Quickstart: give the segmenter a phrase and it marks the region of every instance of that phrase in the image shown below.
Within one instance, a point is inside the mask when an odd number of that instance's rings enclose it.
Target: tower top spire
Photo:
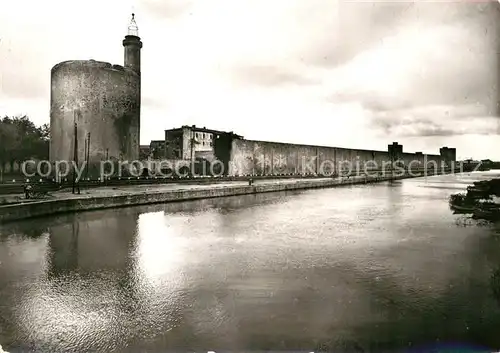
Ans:
[[[133,12],[132,15],[131,20],[128,27],[128,35],[134,36],[138,36],[138,28],[137,24],[135,20],[135,15]]]

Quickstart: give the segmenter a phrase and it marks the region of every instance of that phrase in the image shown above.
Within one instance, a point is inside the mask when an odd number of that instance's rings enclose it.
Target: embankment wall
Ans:
[[[84,196],[66,199],[59,199],[0,206],[0,223],[56,214],[72,212],[131,206],[211,198],[243,195],[249,194],[329,187],[386,181],[393,179],[403,179],[418,176],[414,174],[411,176],[407,175],[394,178],[390,176],[361,176],[345,178],[305,179],[292,182],[274,183],[266,183],[254,185],[247,185],[223,186],[209,185],[205,188],[187,189],[151,192],[131,192],[131,194],[95,197]],[[419,176],[431,175],[423,173]],[[439,170],[436,174],[442,174]]]

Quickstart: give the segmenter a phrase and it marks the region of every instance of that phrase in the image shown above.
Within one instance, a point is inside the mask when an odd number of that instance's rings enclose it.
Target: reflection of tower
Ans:
[[[130,265],[129,257],[133,244],[138,216],[137,211],[118,210],[120,211],[108,210],[109,211],[96,212],[70,216],[65,223],[55,225],[50,228],[51,273],[65,273],[76,270],[82,274],[90,274],[105,271],[113,272],[120,276],[129,269]]]
[[[76,270],[78,266],[78,239],[80,231],[80,223],[76,214],[68,218],[68,223],[61,225],[57,225],[49,229],[50,234],[49,238],[50,258],[49,271],[48,275],[52,277],[57,277],[60,275],[64,275]]]
[[[50,234],[49,249],[50,262],[48,268],[49,285],[54,285],[52,290],[61,290],[60,285],[64,285],[63,289],[68,297],[75,300],[83,298],[92,303],[108,302],[105,309],[108,312],[119,312],[129,316],[132,322],[139,321],[137,311],[140,306],[140,295],[132,256],[134,248],[139,212],[136,208],[99,211],[65,217],[61,223],[54,224],[49,230]],[[117,323],[110,323],[110,327],[116,327]],[[92,297],[98,294],[98,298]]]

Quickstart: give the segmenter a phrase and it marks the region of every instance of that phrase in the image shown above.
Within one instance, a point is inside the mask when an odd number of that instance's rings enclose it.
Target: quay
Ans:
[[[390,175],[370,176],[365,175],[344,177],[307,179],[302,178],[292,179],[270,179],[256,180],[251,186],[247,181],[221,182],[214,184],[201,184],[187,185],[183,184],[141,185],[120,188],[116,187],[104,187],[82,190],[82,194],[73,194],[69,192],[55,192],[51,198],[40,200],[27,200],[22,202],[0,206],[0,223],[64,213],[133,206],[160,203],[174,202],[262,193],[318,188],[325,188],[338,186],[370,183],[451,173],[449,171],[444,171],[413,173],[409,175],[394,176]]]

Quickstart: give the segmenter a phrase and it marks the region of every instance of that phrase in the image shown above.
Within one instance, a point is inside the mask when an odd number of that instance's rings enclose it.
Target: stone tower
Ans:
[[[75,154],[75,147],[79,163],[87,162],[89,177],[99,176],[100,163],[105,160],[112,161],[134,161],[139,159],[141,88],[140,61],[141,40],[137,35],[137,26],[133,15],[132,20],[124,40],[124,66],[93,60],[75,60],[65,61],[55,65],[51,71],[51,122],[50,159],[53,164],[59,161],[73,161]]]
[[[142,43],[138,34],[138,27],[135,20],[135,14],[132,14],[132,18],[130,24],[128,28],[128,33],[123,41],[124,51],[124,67],[134,70],[136,73],[140,74],[141,70],[141,65],[140,54],[143,43]]]

